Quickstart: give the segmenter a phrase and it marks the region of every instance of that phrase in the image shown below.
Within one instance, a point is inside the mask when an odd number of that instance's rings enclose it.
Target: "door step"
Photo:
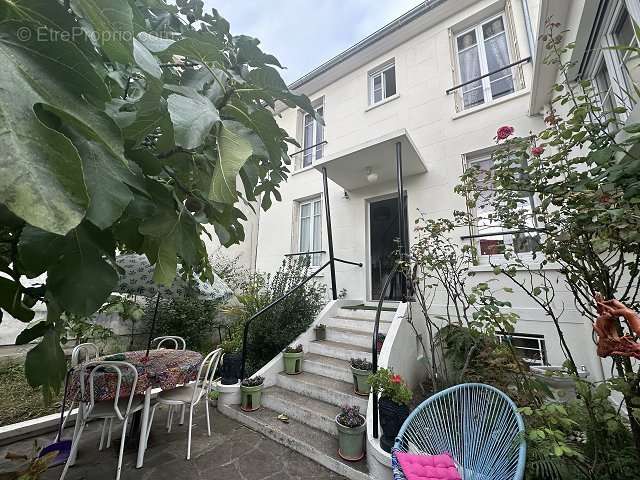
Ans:
[[[327,318],[326,327],[336,327],[357,330],[371,334],[373,333],[374,325],[375,323],[373,319],[353,318],[339,316]],[[387,333],[391,324],[391,320],[380,319],[379,326],[379,333]]]
[[[292,419],[286,424],[277,419],[279,412],[264,407],[257,411],[248,413],[242,411],[238,405],[218,405],[221,412],[253,430],[260,433],[293,450],[298,452],[338,474],[346,477],[351,480],[369,480],[366,458],[357,462],[348,462],[340,458],[337,453],[338,445],[338,439],[327,433],[304,424]]]
[[[371,348],[356,346],[339,342],[326,341],[313,341],[309,343],[309,352],[348,361],[352,358],[364,358],[370,361],[372,357]]]
[[[305,353],[304,358],[304,371],[314,374],[327,377],[346,382],[352,382],[352,374],[349,363],[348,361],[326,356],[313,353]]]
[[[366,413],[368,397],[355,395],[353,384],[306,372],[303,372],[297,375],[291,375],[281,372],[277,377],[277,385],[289,391],[340,407],[346,404],[359,406],[362,413]]]
[[[340,327],[328,326],[326,329],[326,340],[330,341],[339,342],[356,346],[367,347],[371,347],[373,335],[372,332],[368,332],[360,330]]]

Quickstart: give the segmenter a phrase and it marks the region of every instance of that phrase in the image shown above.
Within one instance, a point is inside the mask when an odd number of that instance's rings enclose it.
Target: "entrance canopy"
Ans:
[[[400,129],[343,151],[328,155],[325,161],[319,162],[314,165],[317,170],[321,171],[324,166],[327,171],[327,177],[348,191],[370,186],[375,179],[377,183],[396,181],[396,143],[400,141],[402,148],[403,177],[407,177],[426,172],[427,170],[423,160],[410,137],[406,129]]]

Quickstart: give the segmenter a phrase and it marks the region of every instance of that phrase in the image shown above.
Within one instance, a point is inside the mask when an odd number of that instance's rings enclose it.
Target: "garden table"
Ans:
[[[147,443],[146,433],[149,418],[152,388],[158,387],[163,390],[169,390],[186,383],[195,380],[203,357],[200,353],[187,350],[179,350],[161,349],[150,351],[147,357],[145,350],[125,352],[101,357],[96,360],[113,361],[122,361],[130,363],[135,367],[138,373],[138,380],[135,391],[136,394],[145,396],[144,405],[142,412],[140,435],[136,468],[142,467]],[[95,401],[114,400],[117,385],[117,375],[104,372],[96,376],[94,383]],[[75,369],[70,386],[70,398],[79,397],[80,385],[79,380],[80,368]],[[127,385],[127,377],[123,376],[121,388],[121,397],[130,395],[132,379]],[[82,401],[89,401],[87,397]]]

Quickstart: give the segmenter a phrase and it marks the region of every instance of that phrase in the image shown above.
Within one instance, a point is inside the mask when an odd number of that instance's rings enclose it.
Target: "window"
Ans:
[[[299,253],[305,252],[320,251],[322,248],[322,241],[321,228],[322,224],[321,215],[321,199],[317,198],[308,201],[300,202],[299,207]],[[319,267],[322,254],[317,253],[311,255],[311,264]]]
[[[391,63],[369,74],[369,104],[373,105],[382,101],[396,94],[396,87],[395,64]]]
[[[497,334],[498,337],[501,342],[510,342],[516,351],[523,359],[523,360],[532,365],[547,365],[547,357],[544,336],[535,334],[512,333],[514,334]]]
[[[631,0],[612,0],[603,14],[603,22],[593,44],[594,46],[586,56],[583,72],[584,76],[592,79],[594,91],[603,110],[603,115],[611,115],[613,109],[620,107],[630,111],[637,101],[633,86],[633,80],[637,81],[638,62],[632,52],[614,49],[610,48],[619,45],[639,46],[640,42],[633,27],[632,11],[637,11],[636,15],[640,15],[640,8]],[[627,117],[627,113],[617,113],[618,121],[624,122]]]
[[[513,69],[511,68],[499,70],[512,62],[509,49],[504,15],[500,15],[457,35],[455,40],[460,83],[465,83],[491,72],[495,73],[461,87],[463,105],[464,109],[473,107],[503,96],[515,91]]]
[[[321,143],[324,141],[324,128],[323,124],[315,119],[312,115],[305,113],[303,117],[303,137],[302,168],[312,166],[313,162],[322,158],[324,153],[324,144]],[[324,113],[324,105],[321,104],[315,108],[319,116],[323,117]]]
[[[536,250],[540,242],[539,234],[534,231],[528,232],[499,234],[507,230],[493,218],[494,209],[491,204],[492,195],[490,185],[487,180],[487,191],[479,197],[475,213],[477,233],[479,235],[488,235],[484,237],[476,237],[478,251],[482,256],[503,255],[507,249],[517,254],[530,253]],[[537,223],[533,211],[535,204],[535,198],[531,195],[523,195],[519,208],[522,210],[522,216],[526,218],[527,228],[537,228]],[[493,160],[487,155],[467,160],[469,166],[477,166],[481,171],[488,171],[491,167]]]

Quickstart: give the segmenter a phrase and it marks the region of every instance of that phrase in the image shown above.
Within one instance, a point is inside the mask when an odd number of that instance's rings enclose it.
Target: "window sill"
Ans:
[[[525,89],[510,94],[500,98],[494,101],[487,102],[482,104],[463,111],[454,113],[451,120],[455,120],[492,107],[526,95],[530,94],[530,89]]]
[[[365,112],[369,111],[383,105],[388,103],[400,97],[399,93],[397,93],[389,97],[374,104],[368,106],[365,110]]]

